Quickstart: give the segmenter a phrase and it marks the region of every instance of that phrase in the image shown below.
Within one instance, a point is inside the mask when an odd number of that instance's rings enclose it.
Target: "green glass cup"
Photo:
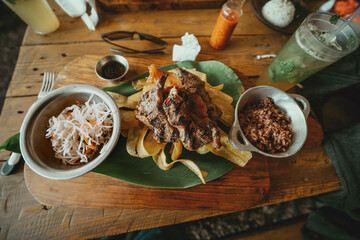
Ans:
[[[331,13],[316,12],[310,14],[303,22],[270,64],[256,82],[256,85],[268,85],[276,87],[284,91],[289,89],[305,79],[333,63],[357,49],[359,45],[359,40],[356,32],[349,24],[342,28],[336,36],[336,43],[326,44],[323,42],[328,40],[326,37],[333,39],[332,35],[320,33],[326,32],[331,33],[346,20],[340,18],[335,25],[330,22]]]

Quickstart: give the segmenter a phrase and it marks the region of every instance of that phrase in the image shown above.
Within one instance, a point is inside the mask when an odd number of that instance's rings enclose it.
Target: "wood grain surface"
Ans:
[[[27,186],[34,197],[44,204],[55,206],[63,205],[83,207],[119,208],[132,209],[156,209],[211,210],[236,211],[249,208],[257,203],[263,198],[270,188],[270,181],[267,166],[268,159],[257,155],[243,168],[238,167],[217,180],[187,189],[179,189],[175,190],[143,187],[127,183],[118,179],[95,173],[89,173],[83,176],[73,179],[61,181],[52,180],[41,177],[29,169],[25,167],[25,178]],[[84,55],[72,61],[59,71],[55,83],[56,88],[73,84],[88,84],[100,87],[105,87],[121,83],[100,80],[96,75],[94,69],[97,62],[102,56],[96,55]],[[128,57],[128,61],[131,68],[148,72],[147,67],[154,63],[157,67],[169,64],[166,60],[156,59],[144,59]],[[248,78],[240,73],[240,79],[244,81]]]
[[[57,74],[67,64],[77,58],[87,54],[108,55],[110,46],[101,41],[100,33],[116,30],[126,30],[150,33],[165,40],[170,44],[165,54],[149,56],[145,54],[135,55],[128,54],[124,56],[145,59],[157,58],[171,64],[172,44],[181,44],[181,37],[185,32],[194,33],[198,39],[202,49],[196,61],[218,60],[233,68],[237,72],[241,72],[250,77],[243,85],[250,86],[254,81],[254,76],[259,75],[272,59],[256,59],[256,55],[275,54],[279,51],[288,38],[268,28],[257,19],[251,10],[249,0],[245,3],[243,15],[226,50],[216,51],[209,47],[208,41],[216,20],[219,9],[176,10],[170,11],[149,11],[121,13],[108,13],[98,8],[100,19],[96,31],[89,31],[81,19],[68,17],[53,0],[48,0],[61,22],[60,28],[52,34],[42,36],[34,33],[31,29],[27,29],[0,118],[0,142],[4,141],[10,136],[18,132],[23,118],[29,108],[36,100],[42,81],[42,73],[55,71]],[[143,229],[180,223],[227,213],[227,211],[159,210],[101,208],[69,207],[65,206],[54,207],[42,205],[32,197],[25,184],[23,166],[21,166],[16,173],[6,177],[0,175],[0,239],[90,239]],[[293,157],[286,159],[272,159],[268,161],[271,185],[267,195],[255,207],[263,206],[333,191],[341,189],[340,181],[332,164],[323,147],[319,145],[319,137],[316,144],[310,143]],[[3,150],[0,154],[0,167],[5,162],[10,153]],[[133,76],[142,73],[147,69],[133,69]],[[131,46],[138,44],[136,40],[123,42]],[[310,2],[321,5],[324,0]]]
[[[144,73],[148,72],[148,67],[152,64],[159,67],[173,63],[163,59],[146,59],[134,57],[127,57],[129,64],[129,71],[123,79],[116,81],[110,81],[102,80],[98,78],[95,72],[95,67],[97,63],[103,56],[101,55],[84,55],[75,59],[63,67],[57,74],[55,84],[55,88],[66,86],[72,84],[88,84],[96,86],[101,88],[113,86],[119,84],[136,76],[139,75],[139,72]]]
[[[90,239],[143,229],[185,222],[226,213],[222,211],[158,210],[125,209],[68,207],[64,206],[55,207],[42,205],[30,194],[25,184],[24,178],[23,163],[17,172],[9,176],[4,176],[0,175],[0,183],[7,183],[5,184],[0,184],[1,195],[0,208],[0,227],[1,225],[0,239]]]
[[[96,86],[101,88],[113,86],[124,82],[139,75],[140,74],[148,72],[148,68],[152,63],[157,67],[173,64],[175,62],[171,62],[164,59],[155,59],[147,58],[147,59],[135,57],[127,57],[129,64],[129,71],[123,79],[116,81],[110,81],[102,80],[98,78],[95,72],[95,67],[97,63],[103,56],[99,55],[84,55],[75,59],[68,64],[63,67],[57,74],[55,84],[55,88],[66,86],[72,84],[88,84]],[[243,73],[233,69],[236,73],[240,81],[246,83],[247,88],[253,85],[252,81]]]
[[[189,210],[209,210],[238,211],[247,209],[255,205],[263,199],[270,187],[270,181],[267,163],[268,159],[256,155],[244,168],[238,167],[235,168],[223,176],[210,182],[185,189],[172,189],[152,188],[135,185],[104,175],[92,172],[80,177],[74,179],[59,181],[47,179],[40,176],[32,171],[27,167],[25,169],[25,180],[29,190],[38,201],[45,205],[58,206],[62,205],[69,206],[84,207],[107,208],[136,209],[166,209]]]
[[[103,11],[99,8],[98,9],[100,19],[95,31],[89,31],[81,18],[70,18],[62,10],[54,6],[57,10],[57,15],[61,24],[58,30],[51,34],[40,36],[30,29],[27,30],[23,41],[23,45],[56,44],[66,43],[93,42],[102,42],[100,35],[107,32],[120,30],[123,31],[136,31],[153,35],[163,38],[179,38],[187,32],[194,34],[197,37],[210,36],[213,30],[220,8],[216,9],[204,9],[168,11],[149,11],[114,13]],[[234,36],[257,35],[280,35],[280,34],[264,25],[253,13],[249,2],[245,2],[243,11],[244,13],[234,31]]]
[[[108,11],[116,12],[143,11],[154,10],[185,9],[190,9],[211,8],[220,8],[225,1],[226,0],[160,0],[156,1],[140,0],[135,1],[131,0],[98,0],[99,6]]]
[[[270,186],[267,168],[267,158],[256,155],[245,168],[236,168],[218,180],[188,189],[177,190],[148,188],[134,185],[100,174],[90,173],[78,178],[62,181],[51,180],[42,177],[25,167],[25,180],[30,191],[37,200],[46,205],[58,206],[63,205],[83,207],[92,207],[138,209],[173,209],[214,210],[233,211],[246,209],[254,205],[264,197]],[[56,88],[72,84],[88,84],[100,87],[105,87],[120,83],[99,80],[94,72],[94,68],[101,55],[84,55],[72,61],[59,71],[55,83]],[[143,59],[128,57],[129,65],[136,69],[145,69],[151,64],[158,66],[166,65],[166,60],[150,59]],[[316,121],[309,121],[311,127],[307,146],[320,146],[321,142],[322,129],[317,127]],[[248,80],[243,74],[239,76],[242,81]],[[84,186],[91,186],[90,189]]]
[[[82,43],[30,46],[22,46],[20,50],[18,63],[8,90],[7,95],[10,97],[35,95],[39,92],[42,82],[42,73],[49,72],[55,71],[57,73],[63,69],[68,63],[77,58],[87,54],[99,55],[104,56],[115,53],[109,50],[110,46],[107,43],[91,42],[86,43]],[[249,36],[233,37],[230,41],[228,47],[223,51],[217,51],[212,49],[208,44],[209,37],[198,37],[202,50],[195,61],[215,60],[220,61],[229,66],[235,71],[244,73],[247,76],[253,76],[260,75],[264,69],[273,59],[256,59],[257,55],[277,53],[281,48],[282,44],[286,42],[287,36],[267,35],[262,36]],[[175,44],[181,44],[181,38],[174,39],[164,39],[170,44],[164,54],[155,55],[157,60],[162,60],[166,64],[174,63],[172,60],[172,46]],[[155,57],[148,54],[122,54],[126,57],[134,57],[148,62]],[[139,69],[130,66],[130,71],[125,80],[147,71],[146,67]],[[131,47],[136,46],[139,42],[130,40],[125,43]]]
[[[180,223],[227,213],[223,211],[199,211],[177,210],[155,210],[125,209],[70,207],[63,206],[55,207],[42,205],[32,197],[25,184],[23,171],[21,166],[19,171],[12,175],[6,177],[0,175],[0,182],[5,184],[0,184],[1,195],[0,210],[0,224],[2,228],[0,239],[88,239],[155,227]],[[303,149],[297,154],[297,158],[281,159],[270,159],[269,167],[271,186],[267,195],[256,207],[273,204],[341,189],[341,186],[331,162],[322,147]]]

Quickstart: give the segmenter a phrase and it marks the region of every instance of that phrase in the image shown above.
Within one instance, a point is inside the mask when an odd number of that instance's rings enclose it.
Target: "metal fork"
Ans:
[[[55,77],[55,73],[45,72],[44,75],[43,79],[43,83],[39,93],[38,96],[39,99],[43,97],[49,93],[53,89],[54,85]]]
[[[42,98],[43,97],[53,90],[55,78],[55,73],[53,73],[45,72],[44,74],[42,86],[38,95],[38,99]],[[15,168],[21,157],[21,154],[15,153],[13,152],[10,156],[8,160],[4,163],[1,169],[1,174],[5,176],[11,174]]]

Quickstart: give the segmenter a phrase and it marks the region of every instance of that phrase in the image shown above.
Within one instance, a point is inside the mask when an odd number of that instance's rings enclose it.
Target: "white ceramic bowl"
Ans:
[[[68,179],[80,176],[92,170],[107,158],[114,148],[118,140],[120,133],[120,116],[118,108],[114,100],[104,91],[94,86],[78,84],[79,85],[71,85],[54,90],[44,97],[35,102],[28,111],[21,127],[20,134],[20,145],[21,153],[25,161],[32,170],[44,177],[57,180]],[[97,153],[92,160],[87,163],[76,165],[64,165],[61,160],[56,158],[50,140],[45,137],[47,129],[49,125],[49,119],[53,116],[57,116],[65,108],[74,104],[86,102],[93,94],[92,100],[96,102],[103,102],[111,109],[113,120],[113,128],[111,137],[107,145],[103,147],[101,153]]]
[[[307,124],[306,120],[310,112],[310,104],[305,98],[297,94],[288,94],[276,88],[268,86],[258,86],[249,89],[242,94],[237,103],[235,111],[235,120],[229,134],[229,138],[232,145],[239,150],[257,152],[263,155],[278,158],[288,157],[294,154],[300,150],[304,144],[307,137]],[[241,129],[239,122],[238,115],[239,111],[248,104],[254,103],[264,99],[267,97],[271,97],[276,105],[288,116],[291,118],[290,126],[293,132],[292,143],[289,147],[286,152],[272,153],[263,152],[251,144],[246,138]]]

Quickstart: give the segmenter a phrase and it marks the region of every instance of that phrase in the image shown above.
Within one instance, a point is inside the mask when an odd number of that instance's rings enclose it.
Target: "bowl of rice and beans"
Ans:
[[[303,97],[297,94],[288,94],[276,88],[268,86],[258,86],[249,89],[242,94],[237,103],[235,111],[235,121],[230,131],[229,136],[230,141],[234,147],[240,150],[257,152],[263,155],[277,158],[288,157],[299,151],[304,144],[307,136],[307,125],[306,120],[310,112],[310,106],[308,101]]]

